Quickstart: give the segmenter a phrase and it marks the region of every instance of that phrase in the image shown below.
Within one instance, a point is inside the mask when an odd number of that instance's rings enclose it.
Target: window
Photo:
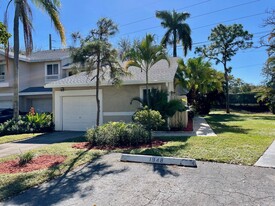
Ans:
[[[47,64],[46,67],[46,82],[55,81],[53,80],[58,80],[59,78],[59,64],[55,63],[51,64]]]
[[[0,66],[0,82],[4,82],[5,80],[5,65],[3,64],[1,65]]]
[[[140,98],[142,98],[146,103],[147,101],[147,91],[145,86],[141,86],[140,89]],[[157,86],[149,86],[148,88],[149,94],[150,96],[151,91],[156,90],[160,90],[161,88],[159,85]]]

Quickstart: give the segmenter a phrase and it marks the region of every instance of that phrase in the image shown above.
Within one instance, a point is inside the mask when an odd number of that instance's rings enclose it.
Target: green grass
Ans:
[[[31,133],[29,134],[22,134],[10,135],[0,136],[0,144],[12,142],[31,138],[44,134],[42,133]]]
[[[214,112],[205,118],[217,135],[217,137],[200,137],[196,136],[186,137],[180,137],[158,138],[159,139],[168,140],[168,143],[158,148],[137,149],[125,151],[130,153],[167,156],[186,157],[194,158],[198,160],[212,161],[236,164],[253,165],[265,151],[275,138],[275,115],[265,114],[247,114],[237,113],[225,114],[222,112]]]
[[[63,155],[67,156],[65,162],[60,165],[53,168],[34,171],[33,172],[12,174],[0,174],[0,200],[2,200],[19,193],[27,189],[40,184],[57,176],[66,174],[78,166],[83,164],[94,160],[100,156],[106,153],[106,151],[94,150],[86,151],[88,150],[83,150],[75,149],[71,147],[73,143],[71,142],[67,142],[65,143],[59,143],[37,149],[30,151],[37,155],[44,154],[59,155]],[[18,156],[14,155],[6,158],[1,158],[0,161],[1,162],[12,159],[18,158]]]

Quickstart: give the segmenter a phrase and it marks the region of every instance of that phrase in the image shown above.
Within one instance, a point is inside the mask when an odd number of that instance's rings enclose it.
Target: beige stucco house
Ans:
[[[46,89],[52,89],[53,101],[53,110],[55,126],[55,130],[70,130],[85,131],[86,129],[94,126],[96,122],[96,110],[97,112],[95,93],[95,80],[93,79],[93,75],[88,75],[84,72],[71,76],[44,85]],[[127,122],[131,121],[132,115],[140,105],[137,103],[130,104],[131,98],[138,96],[143,98],[145,87],[145,72],[141,72],[140,68],[130,67],[129,72],[133,75],[129,76],[125,76],[122,78],[123,84],[118,88],[113,85],[108,77],[101,81],[99,93],[100,103],[100,124],[112,121],[120,121],[122,120]],[[174,86],[173,82],[177,67],[177,58],[170,58],[170,66],[166,61],[162,60],[160,61],[151,68],[149,72],[149,89],[155,88],[167,90],[171,96],[174,91]]]
[[[35,52],[29,56],[19,55],[19,103],[21,112],[28,112],[31,106],[34,106],[37,112],[52,112],[52,89],[48,88],[44,88],[44,85],[52,81],[61,79],[69,75],[69,70],[68,66],[71,61],[70,54],[68,50],[49,50],[45,51],[41,51]],[[9,53],[8,63],[7,61],[6,63],[5,52],[6,51],[0,50],[0,109],[12,108],[13,88],[13,53]]]

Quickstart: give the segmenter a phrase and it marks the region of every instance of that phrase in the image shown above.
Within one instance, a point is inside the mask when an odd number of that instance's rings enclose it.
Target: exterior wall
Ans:
[[[32,96],[21,96],[20,99],[20,111],[23,112],[28,112],[31,107],[34,106],[36,112],[42,113],[43,112],[52,112],[52,95],[34,95]]]
[[[145,85],[124,85],[120,87],[110,86],[99,87],[102,92],[102,105],[101,107],[102,123],[106,123],[110,121],[119,121],[132,122],[132,116],[137,109],[141,105],[135,101],[131,104],[130,104],[132,97],[140,97],[141,92]],[[66,95],[73,94],[70,96],[75,96],[75,94],[80,93],[84,91],[90,90],[91,91],[95,91],[95,87],[83,87],[79,88],[64,88],[62,92],[60,88],[58,88],[53,90],[53,100],[54,104],[53,106],[54,116],[55,116],[57,111],[61,109],[61,102],[57,105],[57,99],[55,99],[57,94],[61,95],[63,92],[68,94]],[[149,85],[155,88],[167,89],[166,84],[160,84],[156,85]],[[61,119],[60,114],[58,114],[58,117],[53,117],[55,118],[55,124],[59,125],[58,128],[60,131],[61,126],[59,122]],[[82,98],[80,96],[75,98]]]

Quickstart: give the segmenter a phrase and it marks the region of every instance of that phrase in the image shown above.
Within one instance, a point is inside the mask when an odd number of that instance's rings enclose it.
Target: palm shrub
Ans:
[[[167,120],[168,118],[173,116],[177,111],[182,112],[187,110],[186,104],[181,100],[177,99],[173,99],[168,101],[168,92],[164,90],[152,89],[149,93],[149,99],[150,105],[148,106],[146,99],[143,99],[139,97],[133,97],[130,103],[132,104],[133,101],[138,101],[142,106],[141,110],[142,110],[146,107],[152,110],[159,111],[161,117],[165,120],[165,124],[162,124],[167,126]]]
[[[94,146],[111,147],[134,146],[138,146],[138,145],[150,143],[151,141],[149,133],[144,128],[142,125],[133,123],[115,122],[110,122],[101,126],[95,127],[97,128],[88,129],[85,135],[86,139]]]

